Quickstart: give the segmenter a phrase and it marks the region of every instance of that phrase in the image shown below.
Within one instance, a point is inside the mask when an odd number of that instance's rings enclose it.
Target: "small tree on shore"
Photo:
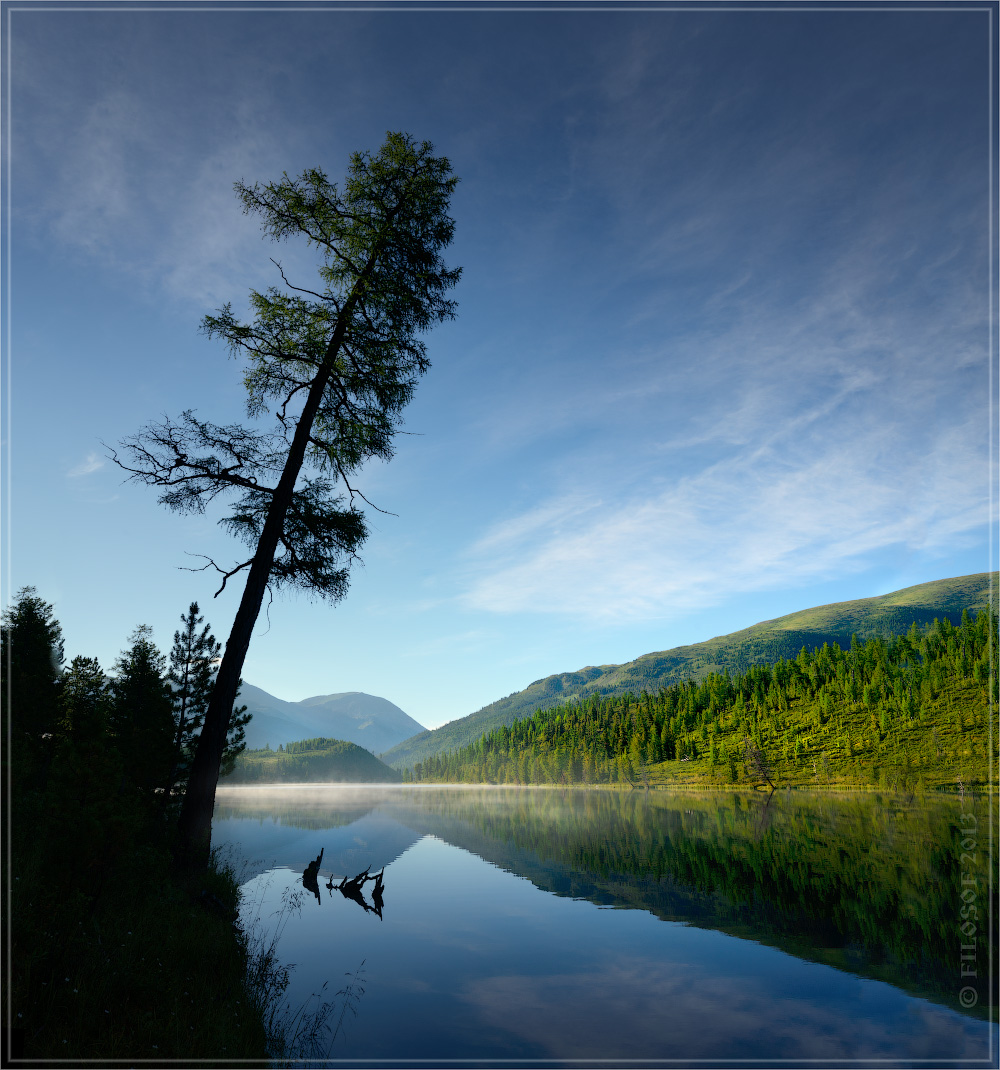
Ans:
[[[200,614],[198,604],[194,601],[181,619],[182,628],[174,633],[168,678],[171,684],[174,717],[173,759],[166,787],[170,791],[186,782],[194,752],[215,683],[215,673],[221,646]],[[234,709],[230,720],[221,768],[223,776],[231,770],[237,757],[245,748],[245,727],[251,719],[244,706]]]
[[[770,765],[763,749],[747,734],[744,739],[744,767],[749,779],[755,784],[765,781],[773,791],[775,786],[772,780],[772,773]]]
[[[108,728],[110,705],[109,683],[97,659],[84,656],[76,656],[62,676],[60,700],[61,715],[59,723],[60,733],[75,741],[97,741],[106,734]]]

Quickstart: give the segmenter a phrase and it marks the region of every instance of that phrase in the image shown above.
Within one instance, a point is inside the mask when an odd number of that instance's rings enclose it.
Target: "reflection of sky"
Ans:
[[[298,913],[288,917],[279,948],[280,959],[296,964],[289,996],[296,1007],[324,985],[334,994],[363,962],[366,991],[330,1055],[340,1059],[584,1059],[955,1059],[986,1058],[989,1026],[877,982],[800,960],[779,951],[720,933],[658,920],[642,910],[604,910],[589,902],[557,897],[433,836],[424,836],[387,866],[383,920],[321,886],[322,902],[305,895]],[[248,903],[264,931],[276,926],[283,891],[302,887],[297,873],[282,868],[256,877],[246,887]],[[325,864],[332,849],[358,835],[375,857],[383,853],[370,819],[320,833],[286,829],[291,836],[307,836],[309,858],[326,846],[322,876],[338,869]],[[392,822],[384,818],[378,827],[387,833]]]
[[[326,829],[303,829],[271,819],[231,817],[213,824],[214,842],[228,845],[228,852],[237,862],[237,872],[243,874],[243,879],[274,867],[286,867],[300,872],[324,850],[322,874],[352,875],[371,865],[373,872],[390,863],[417,839],[417,835],[397,822],[378,815],[366,815],[348,825]]]

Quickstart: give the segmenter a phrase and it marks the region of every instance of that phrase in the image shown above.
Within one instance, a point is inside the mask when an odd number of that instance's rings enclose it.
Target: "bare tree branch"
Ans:
[[[277,268],[283,280],[288,287],[299,292],[306,293],[317,298],[319,301],[324,302],[330,300],[330,295],[323,295],[309,289],[298,287],[290,283],[283,270],[281,263],[273,258],[269,258]]]
[[[222,568],[211,558],[206,555],[198,554],[192,554],[186,551],[184,552],[189,556],[200,557],[206,560],[208,563],[200,568],[190,568],[183,566],[177,566],[180,570],[196,572],[205,571],[212,567],[218,572],[223,575],[223,580],[221,586],[215,593],[213,597],[217,597],[225,588],[228,579],[244,569],[249,568],[252,563],[252,558],[242,563],[231,570],[227,571]]]
[[[355,496],[359,497],[369,506],[384,515],[397,516],[399,515],[374,505],[361,491],[353,487],[350,483],[346,473],[337,461],[337,468],[343,482],[350,495],[352,502]]]

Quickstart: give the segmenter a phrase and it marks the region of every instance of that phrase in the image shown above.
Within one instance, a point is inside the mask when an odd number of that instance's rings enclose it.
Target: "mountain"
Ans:
[[[930,582],[880,596],[810,608],[699,643],[646,654],[628,663],[585,667],[575,672],[555,674],[542,679],[463,718],[405,740],[381,755],[384,761],[398,768],[408,767],[432,755],[468,745],[490,730],[533,715],[535,711],[598,693],[611,696],[654,690],[691,679],[698,682],[713,672],[740,673],[754,665],[795,657],[802,646],[812,647],[827,642],[849,645],[853,633],[861,639],[904,633],[914,621],[921,625],[945,617],[958,624],[963,609],[976,609],[988,606],[991,583],[996,588],[998,573],[985,573]]]
[[[233,770],[225,779],[226,783],[259,784],[285,782],[361,783],[394,783],[400,781],[400,774],[394,769],[384,764],[365,748],[348,741],[324,738],[317,738],[288,744],[284,752],[267,749],[247,750],[238,756]]]
[[[243,683],[237,702],[248,708],[253,717],[246,730],[247,749],[259,749],[315,737],[325,737],[352,742],[377,754],[426,729],[398,707],[386,699],[358,692],[314,696],[294,703],[282,700],[248,683]]]
[[[502,784],[623,783],[676,787],[683,784],[756,783],[796,787],[880,785],[905,790],[953,790],[958,783],[979,787],[990,783],[989,696],[996,643],[996,615],[981,611],[964,616],[957,628],[947,618],[893,637],[801,649],[798,657],[754,666],[736,675],[712,673],[699,683],[680,683],[640,695],[600,696],[557,705],[486,733],[471,745],[417,762],[412,773],[417,781]]]

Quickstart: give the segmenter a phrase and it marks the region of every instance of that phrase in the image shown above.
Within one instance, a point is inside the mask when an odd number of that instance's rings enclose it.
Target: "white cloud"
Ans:
[[[91,474],[105,466],[106,459],[94,452],[89,452],[85,461],[84,461],[70,469],[66,474],[68,478],[76,478]]]
[[[559,535],[563,525],[574,520],[601,505],[600,500],[580,495],[576,495],[547,503],[516,517],[501,522],[476,542],[472,548],[473,554],[482,554],[511,545],[521,539],[536,536],[543,530],[554,536]]]
[[[885,1060],[889,1058],[927,1060],[943,1056],[971,1059],[982,1056],[990,1041],[981,1024],[942,1007],[909,999],[886,986],[866,979],[837,976],[825,1004],[800,997],[789,990],[788,974],[806,974],[830,968],[798,962],[774,950],[758,948],[758,961],[783,979],[776,981],[768,972],[749,985],[745,966],[734,965],[728,973],[712,975],[696,964],[675,960],[688,946],[656,961],[626,954],[597,972],[489,976],[466,984],[460,995],[486,1026],[521,1038],[553,1059],[605,1059],[612,1062],[661,1057],[664,1061],[724,1061],[734,1052],[750,1051],[781,1062]],[[706,953],[719,955],[720,934],[700,933]],[[863,1013],[860,1026],[854,1015],[877,1005],[880,1014]],[[780,1019],[773,1014],[776,1002],[782,1007]],[[711,1022],[711,1029],[692,1025]]]
[[[136,163],[153,148],[152,130],[137,97],[123,90],[112,90],[91,105],[64,145],[64,166],[57,174],[54,190],[46,205],[46,216],[53,233],[61,242],[81,248],[91,255],[120,243],[126,234],[133,239],[145,216],[143,191],[136,181]]]
[[[935,554],[987,521],[985,449],[977,442],[976,428],[967,423],[939,434],[928,452],[884,463],[893,446],[877,427],[865,434],[853,425],[844,439],[825,439],[807,455],[791,456],[795,437],[750,448],[674,482],[658,493],[606,499],[553,501],[498,524],[470,550],[470,580],[462,599],[471,608],[499,613],[528,612],[586,615],[591,618],[664,618],[720,602],[737,593],[780,588],[865,567],[867,556],[894,546]]]
[[[42,242],[54,240],[90,263],[127,273],[152,293],[211,308],[231,300],[238,303],[250,286],[260,287],[281,282],[267,256],[299,257],[293,246],[278,253],[262,240],[258,220],[244,216],[232,189],[235,180],[258,181],[278,177],[289,159],[281,125],[259,122],[267,101],[242,98],[221,112],[211,130],[200,130],[209,147],[206,151],[165,101],[124,88],[115,88],[80,103],[71,123],[63,116],[39,123],[31,143],[18,158],[22,174],[40,173],[49,164],[49,177],[35,188],[25,183],[19,207]],[[59,145],[58,162],[51,159],[53,144]]]

